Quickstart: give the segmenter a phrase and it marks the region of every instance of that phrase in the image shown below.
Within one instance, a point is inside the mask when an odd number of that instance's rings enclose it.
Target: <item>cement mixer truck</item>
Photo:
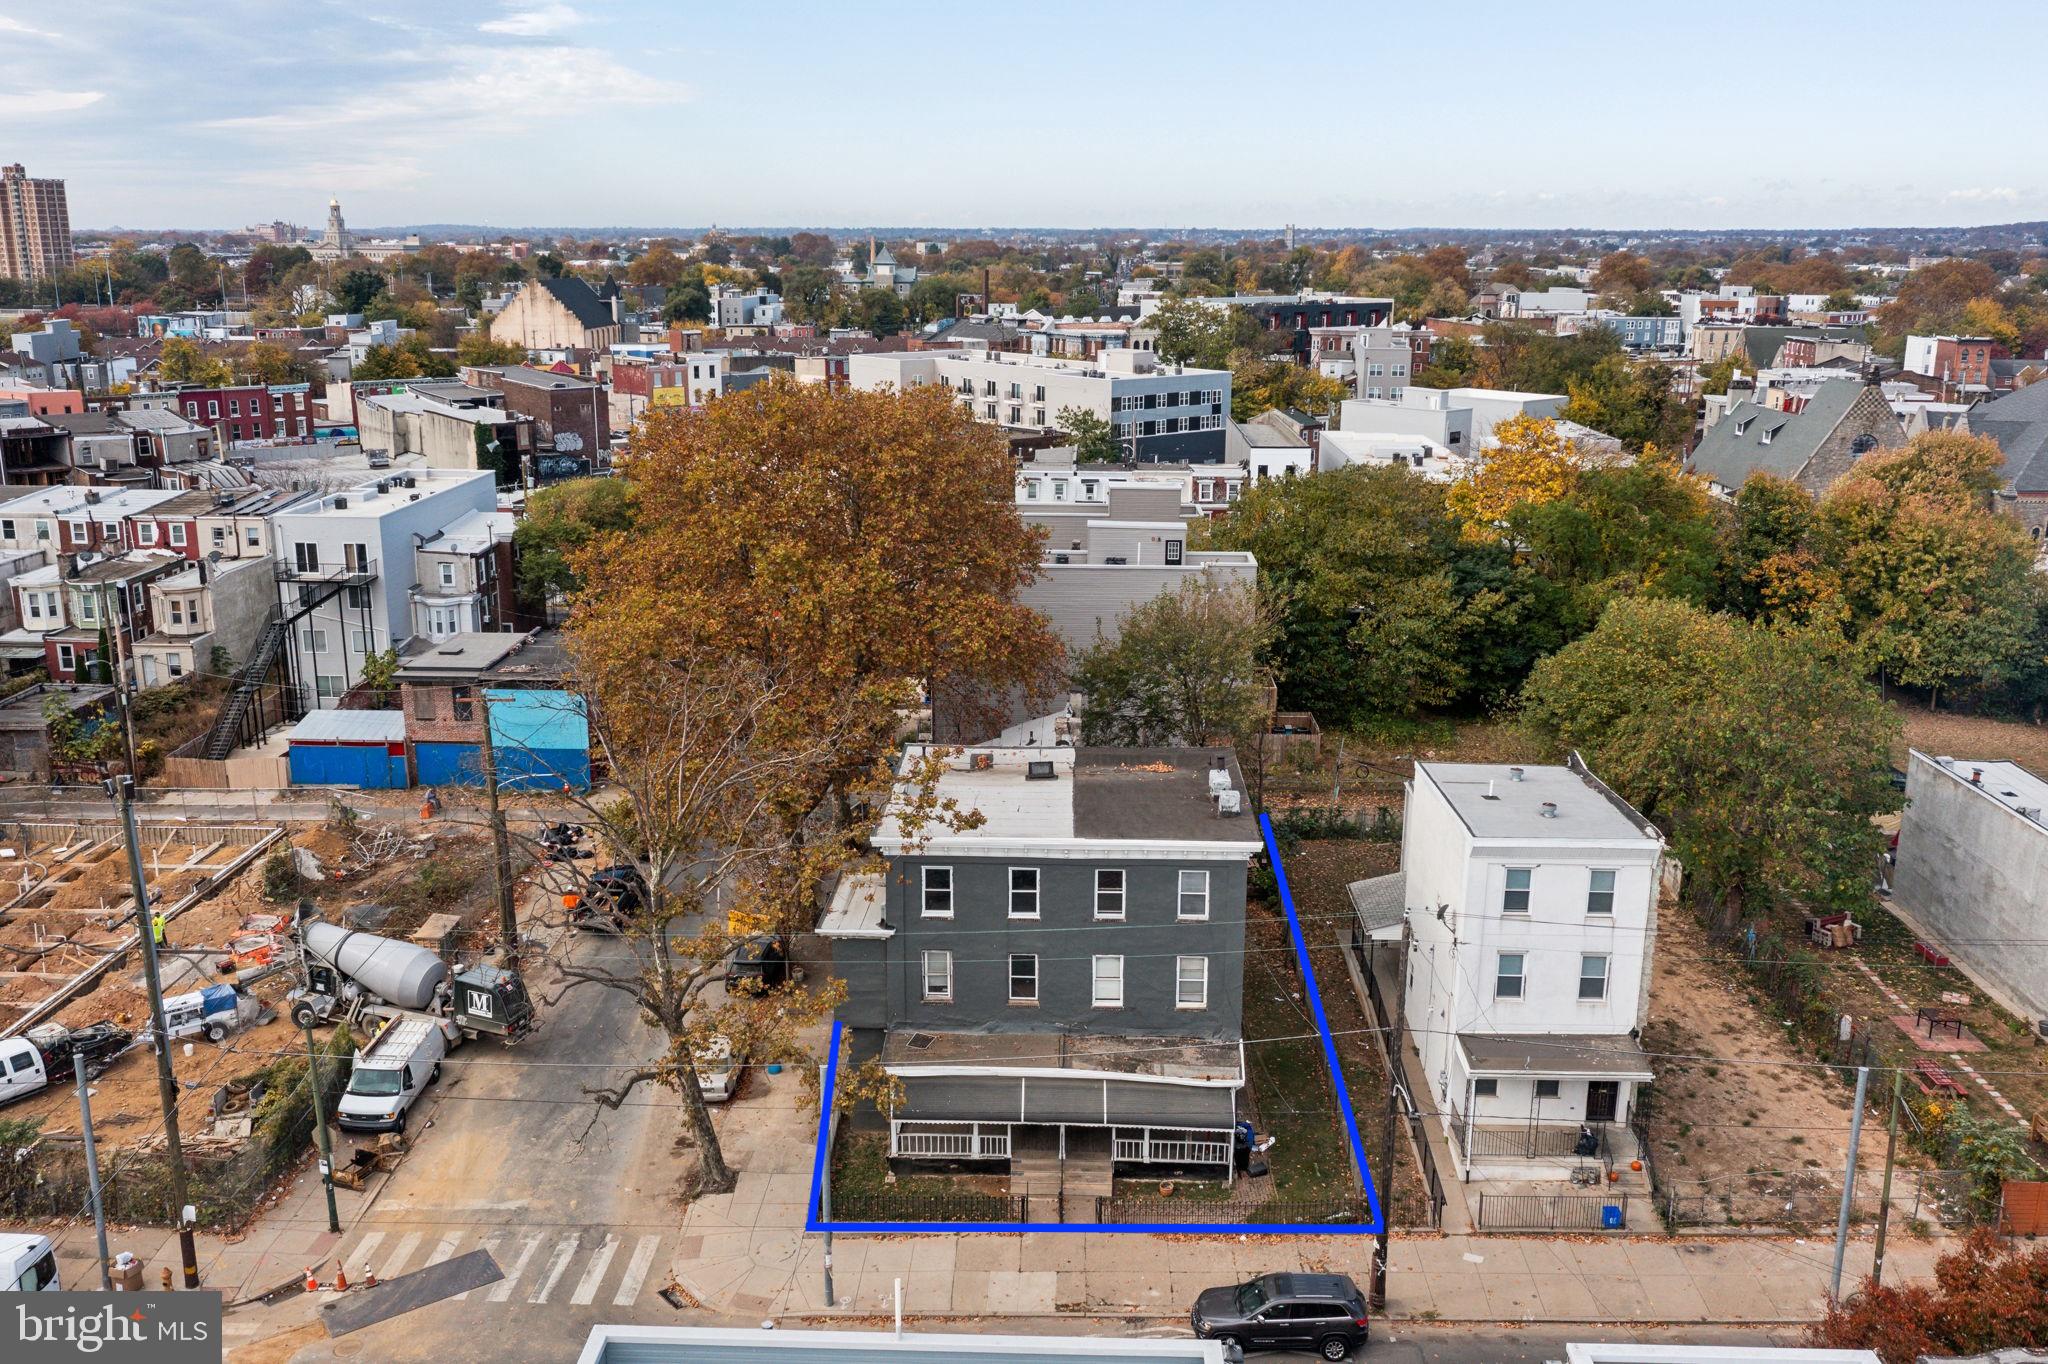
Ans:
[[[289,993],[289,1013],[294,1024],[303,1027],[338,1016],[354,1021],[362,1014],[385,1019],[401,1013],[424,1014],[451,1024],[466,1038],[489,1035],[516,1042],[534,1030],[534,1011],[520,977],[513,971],[486,965],[473,966],[451,977],[448,965],[434,952],[422,946],[309,919],[301,924],[302,985]]]

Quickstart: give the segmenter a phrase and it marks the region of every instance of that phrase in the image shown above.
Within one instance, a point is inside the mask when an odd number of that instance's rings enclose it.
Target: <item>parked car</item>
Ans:
[[[788,955],[780,937],[761,935],[746,939],[736,946],[728,963],[724,983],[728,992],[742,983],[761,991],[787,983],[789,973]]]
[[[732,1045],[724,1036],[714,1036],[695,1054],[696,1066],[701,1096],[706,1103],[728,1102],[737,1094],[745,1068],[745,1057],[734,1058]]]
[[[1349,1276],[1317,1274],[1272,1274],[1233,1286],[1213,1288],[1201,1292],[1190,1315],[1194,1335],[1243,1350],[1284,1349],[1314,1350],[1327,1360],[1341,1360],[1367,1343],[1369,1318],[1365,1298]]]
[[[621,933],[643,909],[647,901],[645,882],[638,869],[628,863],[619,863],[593,872],[571,915],[573,926],[581,931]]]
[[[46,1235],[0,1233],[0,1291],[61,1291],[62,1286],[52,1240]]]

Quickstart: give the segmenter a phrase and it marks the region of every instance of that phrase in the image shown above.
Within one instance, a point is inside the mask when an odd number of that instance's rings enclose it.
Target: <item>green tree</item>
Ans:
[[[385,290],[386,282],[383,276],[374,269],[351,269],[335,280],[330,291],[338,309],[347,313],[365,313],[373,299]]]
[[[1352,392],[1343,381],[1323,376],[1317,370],[1286,360],[1253,360],[1242,358],[1232,372],[1232,419],[1243,423],[1268,410],[1291,408],[1315,414],[1329,414]]]
[[[517,343],[495,341],[487,329],[479,328],[464,335],[456,346],[456,362],[463,366],[517,365],[525,363],[527,356],[525,348]]]
[[[452,377],[457,369],[451,359],[434,351],[424,336],[414,334],[403,338],[394,346],[373,345],[367,351],[363,362],[353,367],[351,379],[400,379],[426,377]]]
[[[381,708],[391,704],[396,690],[396,676],[400,661],[394,647],[365,655],[361,665],[361,684],[370,695],[374,705]]]
[[[832,276],[815,265],[804,264],[791,267],[784,275],[782,295],[785,311],[791,320],[799,323],[824,324],[829,321],[835,298],[835,288]],[[920,281],[920,288],[928,281]]]
[[[663,309],[664,320],[671,323],[692,322],[707,322],[710,317],[710,298],[708,289],[701,280],[686,279],[670,291]]]
[[[528,497],[525,512],[513,532],[518,567],[517,590],[522,608],[534,615],[544,614],[551,600],[572,595],[581,584],[571,567],[572,555],[594,536],[629,530],[635,521],[629,483],[620,478],[588,478],[570,480],[537,489]]]
[[[1121,746],[1244,744],[1256,742],[1268,716],[1266,651],[1277,631],[1254,586],[1218,584],[1192,577],[1173,590],[1131,608],[1119,620],[1115,640],[1101,638],[1076,660],[1071,685],[1086,697],[1081,716],[1083,743]]]
[[[1264,332],[1256,318],[1241,306],[1220,309],[1208,304],[1182,299],[1165,302],[1149,319],[1149,324],[1157,334],[1156,350],[1161,360],[1207,368],[1227,368],[1234,353],[1256,349],[1264,345]]]
[[[1746,352],[1738,347],[1729,351],[1720,358],[1700,371],[1700,392],[1710,395],[1725,395],[1733,378],[1750,368]]]
[[[1563,497],[1519,507],[1508,515],[1508,534],[1522,562],[1565,595],[1557,604],[1562,631],[1573,637],[1591,628],[1611,601],[1628,596],[1667,597],[1702,605],[1710,603],[1717,589],[1720,554],[1718,511],[1698,479],[1681,472],[1673,459],[1655,457],[1576,470]]]
[[[1059,409],[1058,427],[1076,449],[1076,461],[1082,463],[1114,463],[1122,460],[1126,453],[1111,422],[1088,409],[1069,407]]]
[[[508,460],[502,443],[494,438],[486,426],[480,423],[473,428],[476,469],[491,471],[495,476],[496,485],[501,488],[518,486],[520,479],[516,461]]]
[[[1464,337],[1452,336],[1437,338],[1431,349],[1429,363],[1414,374],[1416,386],[1432,388],[1452,388],[1472,385],[1478,379],[1480,364],[1477,349],[1471,340]]]
[[[1818,630],[1771,630],[1675,601],[1624,599],[1610,605],[1593,632],[1538,663],[1523,689],[1523,719],[1545,741],[1582,751],[1592,768],[1648,816],[1668,829],[1693,897],[1709,924],[1731,929],[1747,915],[1782,903],[1843,910],[1867,904],[1871,871],[1885,839],[1873,818],[1901,807],[1889,779],[1889,752],[1900,726],[1895,714],[1843,656],[1839,641]]]
[[[1250,489],[1228,515],[1209,527],[1213,547],[1254,552],[1280,625],[1271,658],[1287,708],[1311,710],[1327,726],[1347,726],[1451,703],[1472,680],[1460,644],[1498,599],[1487,590],[1466,593],[1457,571],[1460,553],[1458,525],[1446,510],[1443,487],[1392,467],[1355,466],[1305,479],[1271,480]]]
[[[225,362],[208,354],[197,342],[183,337],[168,337],[163,342],[159,357],[157,380],[166,385],[197,385],[207,387],[217,387],[232,383],[233,373]]]
[[[848,315],[853,325],[872,332],[878,336],[886,336],[902,329],[906,315],[902,301],[892,288],[866,287],[855,293],[848,309]]]
[[[1563,390],[1571,396],[1563,416],[1619,439],[1632,452],[1653,444],[1674,450],[1682,445],[1691,423],[1690,410],[1671,396],[1671,371],[1662,365],[1636,361],[1617,352],[1600,357],[1584,376],[1568,380]]]

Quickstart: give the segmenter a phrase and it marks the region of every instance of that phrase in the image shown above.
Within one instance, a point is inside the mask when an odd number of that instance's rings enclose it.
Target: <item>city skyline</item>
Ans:
[[[283,13],[248,0],[192,17],[118,4],[87,41],[6,0],[0,34],[30,74],[0,97],[0,117],[22,140],[10,157],[69,184],[75,226],[226,229],[276,218],[315,224],[332,194],[362,226],[458,223],[489,227],[648,227],[707,224],[1079,229],[1150,225],[1238,230],[1278,225],[1558,230],[1765,230],[1972,226],[2048,218],[2048,186],[1998,138],[1963,138],[1914,110],[1977,104],[2033,9],[1991,2],[1929,28],[1902,2],[1859,9],[1862,34],[1912,33],[1917,87],[1879,123],[1831,114],[1795,78],[1842,46],[1840,15],[1739,1],[1695,16],[1590,2],[1567,23],[1485,0],[1418,13],[1313,13],[1303,23],[1243,23],[1237,10],[1205,2],[1174,12],[1046,4],[1032,18],[970,12],[937,24],[910,6],[877,3],[820,23],[717,11],[686,15],[642,3],[470,0],[420,15],[395,5],[319,5]]]

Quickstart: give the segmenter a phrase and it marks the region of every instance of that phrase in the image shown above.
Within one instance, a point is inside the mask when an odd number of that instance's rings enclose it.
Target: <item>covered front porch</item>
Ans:
[[[1617,1169],[1633,1174],[1632,1165],[1645,1157],[1630,1121],[1638,1089],[1655,1079],[1646,1057],[1632,1037],[1614,1036],[1461,1034],[1457,1043],[1451,1099],[1444,1119],[1461,1180],[1552,1181],[1607,1185]]]

